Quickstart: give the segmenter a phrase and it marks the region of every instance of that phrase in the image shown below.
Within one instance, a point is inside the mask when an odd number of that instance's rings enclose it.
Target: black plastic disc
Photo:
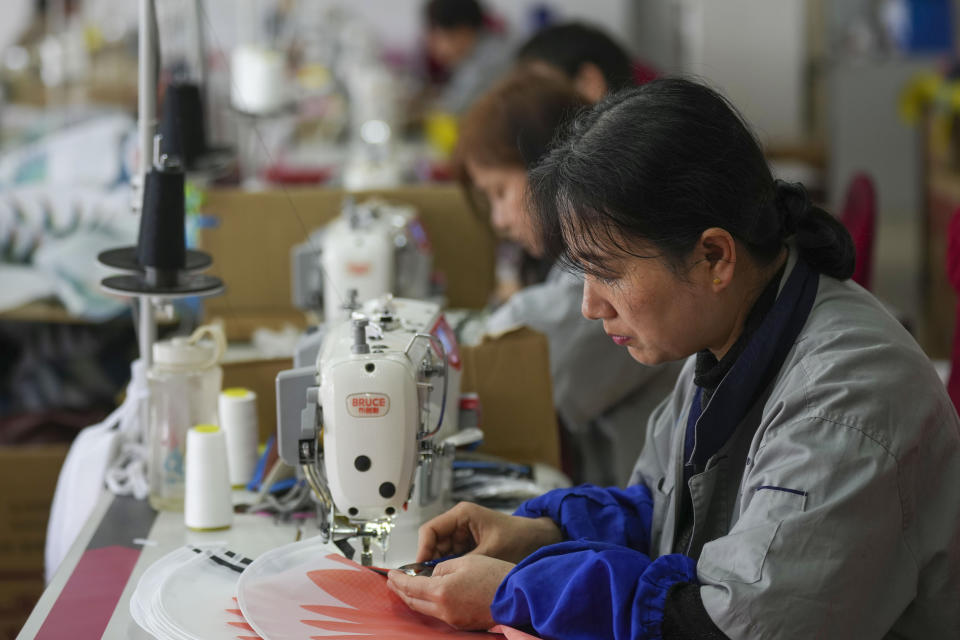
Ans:
[[[213,295],[223,290],[223,283],[221,279],[203,274],[183,274],[176,285],[170,286],[157,286],[149,284],[141,273],[140,274],[122,275],[108,277],[101,282],[102,288],[109,292],[121,295],[137,294],[175,297],[200,296]]]
[[[98,256],[98,262],[109,267],[132,272],[142,272],[143,268],[137,261],[137,248],[135,246],[112,249],[101,252]],[[186,264],[183,271],[190,272],[206,269],[211,265],[213,261],[209,254],[201,251],[188,249],[186,253]]]

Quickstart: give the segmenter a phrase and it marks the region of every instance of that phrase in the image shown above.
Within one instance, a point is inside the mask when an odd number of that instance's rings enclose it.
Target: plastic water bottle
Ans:
[[[187,433],[191,427],[201,424],[218,424],[218,398],[222,384],[222,371],[218,364],[225,348],[225,338],[220,326],[206,325],[199,328],[189,337],[176,337],[170,340],[156,342],[153,346],[153,364],[147,374],[149,391],[147,432],[149,493],[149,503],[157,510],[182,511],[185,485],[185,462]],[[205,336],[210,336],[213,340],[201,340]]]

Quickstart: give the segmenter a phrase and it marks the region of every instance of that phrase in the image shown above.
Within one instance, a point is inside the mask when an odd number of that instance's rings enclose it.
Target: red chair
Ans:
[[[946,263],[947,278],[954,290],[960,294],[960,208],[953,215],[948,228]],[[950,372],[947,384],[948,392],[955,406],[960,412],[960,304],[958,310],[956,321],[950,365]]]
[[[851,279],[870,291],[872,282],[873,255],[876,221],[876,198],[873,180],[865,173],[856,173],[852,179],[847,190],[845,203],[840,218],[852,237],[856,254],[855,270]]]

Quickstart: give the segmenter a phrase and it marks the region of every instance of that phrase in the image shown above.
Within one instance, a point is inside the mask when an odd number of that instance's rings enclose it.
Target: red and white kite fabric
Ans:
[[[310,554],[310,546],[293,549],[289,546],[266,553],[246,569],[238,585],[238,598],[243,617],[253,630],[266,640],[360,639],[427,640],[434,638],[445,640],[477,640],[477,633],[458,631],[440,620],[411,611],[387,586],[385,576],[335,554]],[[504,638],[508,640],[524,640],[535,637],[512,628],[497,625],[486,638]],[[313,544],[313,552],[321,551]]]

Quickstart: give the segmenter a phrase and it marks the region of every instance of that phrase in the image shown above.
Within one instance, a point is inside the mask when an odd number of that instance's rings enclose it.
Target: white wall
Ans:
[[[28,26],[32,15],[32,0],[6,0],[3,4],[3,18],[0,22],[0,53],[8,46],[15,44],[23,30]]]
[[[919,71],[934,68],[937,61],[932,58],[880,58],[833,62],[828,75],[830,97],[828,128],[830,200],[834,211],[838,211],[853,173],[864,171],[873,178],[877,189],[878,227],[875,250],[875,293],[912,321],[917,319],[921,303],[919,283],[922,260],[922,189],[918,131],[901,121],[896,110],[899,95],[903,88]]]
[[[701,76],[725,93],[744,114],[763,141],[795,141],[804,134],[803,109],[803,74],[805,62],[805,0],[682,0],[681,31],[682,46],[681,61],[685,71]]]
[[[628,41],[634,56],[664,73],[678,73],[682,71],[680,56],[681,52],[680,31],[680,17],[682,13],[682,4],[677,0],[637,0],[630,5],[631,13],[627,21],[631,31]]]

